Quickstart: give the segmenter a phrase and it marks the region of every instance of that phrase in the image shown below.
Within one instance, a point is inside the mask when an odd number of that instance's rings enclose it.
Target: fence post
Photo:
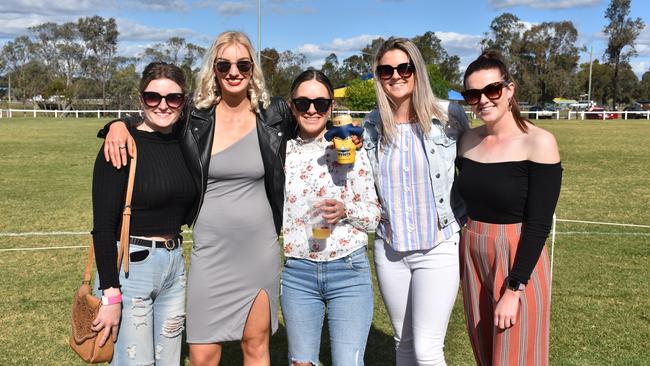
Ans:
[[[57,118],[58,113],[57,112],[59,111],[55,110],[54,111],[54,117]]]
[[[628,114],[628,112],[627,111],[623,111],[624,116],[624,120],[627,120]]]

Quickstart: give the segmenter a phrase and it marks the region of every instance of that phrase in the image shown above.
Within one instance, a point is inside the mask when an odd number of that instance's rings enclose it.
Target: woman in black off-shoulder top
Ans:
[[[460,173],[455,184],[467,206],[468,222],[461,239],[461,279],[467,325],[474,354],[478,365],[548,365],[550,314],[550,263],[544,243],[551,229],[552,218],[559,195],[562,171],[557,144],[553,135],[522,118],[515,97],[515,83],[498,54],[488,51],[471,63],[465,73],[463,97],[484,124],[465,133],[461,139],[458,163]]]

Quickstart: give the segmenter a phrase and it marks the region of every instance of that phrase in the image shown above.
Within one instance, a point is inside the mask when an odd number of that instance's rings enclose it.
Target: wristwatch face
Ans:
[[[520,282],[514,279],[509,279],[507,285],[508,288],[513,291],[518,291],[523,290],[523,289]]]

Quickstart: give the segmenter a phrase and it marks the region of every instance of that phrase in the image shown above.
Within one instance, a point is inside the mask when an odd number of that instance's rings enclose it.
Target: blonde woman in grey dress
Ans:
[[[213,365],[221,363],[221,342],[240,340],[245,365],[270,365],[269,337],[277,328],[279,281],[281,267],[278,235],[282,222],[284,191],[283,161],[287,139],[295,137],[296,127],[286,103],[279,98],[270,98],[265,90],[261,67],[252,59],[255,53],[247,36],[240,32],[225,32],[219,35],[207,53],[197,79],[197,86],[192,103],[181,118],[181,146],[189,168],[195,180],[203,189],[193,211],[193,244],[187,287],[187,337],[192,365]],[[118,146],[130,146],[130,137],[123,123],[115,123],[110,127],[106,155],[113,160]]]

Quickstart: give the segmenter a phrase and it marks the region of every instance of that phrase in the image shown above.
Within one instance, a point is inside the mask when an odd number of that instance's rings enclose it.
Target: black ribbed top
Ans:
[[[561,163],[546,164],[529,161],[515,161],[491,163],[481,163],[460,156],[458,160],[459,174],[455,183],[467,207],[468,216],[476,221],[499,224],[523,223],[521,236],[510,277],[526,284],[538,260],[551,228],[553,215],[560,193],[562,170]]]
[[[187,215],[197,197],[197,191],[182,154],[177,135],[132,130],[138,153],[136,172],[132,202],[130,236],[158,236],[179,233]],[[93,200],[93,234],[97,265],[100,281],[100,288],[119,287],[119,278],[116,266],[117,256],[117,248],[116,243],[119,238],[120,227],[129,171],[128,166],[117,170],[103,158],[103,145],[99,152],[94,166],[92,196]]]

